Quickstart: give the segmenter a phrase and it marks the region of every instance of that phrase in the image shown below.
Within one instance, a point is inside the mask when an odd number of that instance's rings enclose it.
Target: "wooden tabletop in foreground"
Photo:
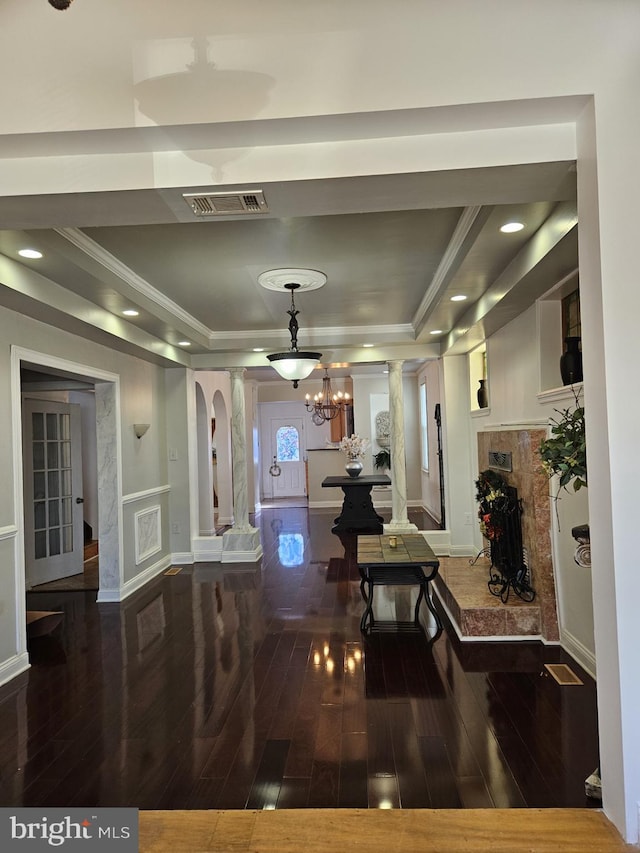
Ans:
[[[638,849],[624,844],[616,830],[599,809],[531,809],[483,809],[425,810],[389,809],[320,809],[209,811],[141,811],[139,815],[140,835],[139,853],[266,853],[340,853],[351,850],[364,850],[368,853],[513,853],[621,853]]]
[[[359,535],[357,545],[357,564],[363,566],[380,566],[409,565],[438,566],[439,562],[430,546],[421,534],[396,534],[397,547],[391,547],[390,540],[394,538],[394,534],[385,535]]]

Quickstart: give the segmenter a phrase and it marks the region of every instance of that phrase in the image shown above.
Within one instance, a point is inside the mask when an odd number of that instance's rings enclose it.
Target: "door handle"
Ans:
[[[76,499],[76,503],[79,504],[80,504],[84,503],[84,499],[80,497],[77,497]]]

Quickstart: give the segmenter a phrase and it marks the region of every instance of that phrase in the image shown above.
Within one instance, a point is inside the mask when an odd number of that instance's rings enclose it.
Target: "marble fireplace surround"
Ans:
[[[551,535],[552,512],[549,482],[541,466],[537,448],[547,434],[545,429],[526,428],[522,429],[488,431],[478,433],[478,450],[479,472],[489,468],[489,451],[511,453],[512,461],[512,471],[498,471],[510,485],[516,488],[523,507],[522,524],[523,546],[527,549],[532,585],[536,592],[535,604],[540,606],[541,636],[548,641],[557,641],[559,637],[556,602],[556,595],[552,556]]]

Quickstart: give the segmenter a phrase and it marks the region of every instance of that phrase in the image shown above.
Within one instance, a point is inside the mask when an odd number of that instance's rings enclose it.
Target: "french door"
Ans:
[[[80,407],[74,404],[25,399],[23,403],[23,448],[26,588],[83,572],[83,549],[84,551]]]
[[[278,498],[303,496],[307,494],[306,483],[306,467],[304,459],[303,418],[291,418],[287,419],[270,419],[270,456],[265,461],[265,465],[268,469],[266,480],[271,489],[265,489],[265,494],[271,493],[271,497]]]

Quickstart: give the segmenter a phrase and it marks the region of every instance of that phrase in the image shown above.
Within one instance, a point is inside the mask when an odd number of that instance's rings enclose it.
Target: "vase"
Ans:
[[[355,478],[359,476],[361,472],[363,467],[363,463],[358,459],[351,459],[345,464],[345,469],[347,473],[350,477]]]
[[[488,394],[486,386],[486,379],[479,379],[479,387],[477,391],[477,398],[478,404],[480,408],[484,408],[488,406]]]
[[[582,354],[580,350],[581,337],[565,337],[566,350],[562,355],[560,361],[560,370],[563,384],[568,385],[582,381],[583,377],[582,364]]]

